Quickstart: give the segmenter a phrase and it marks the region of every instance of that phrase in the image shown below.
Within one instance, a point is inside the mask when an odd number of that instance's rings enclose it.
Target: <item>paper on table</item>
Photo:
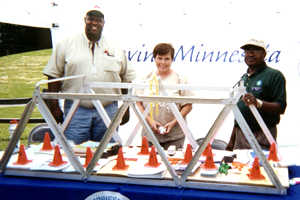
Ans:
[[[213,158],[214,162],[218,162],[219,163],[223,160],[224,156],[233,156],[235,153],[231,151],[219,150],[217,150],[213,149],[212,152],[213,154]],[[206,156],[202,156],[202,154],[199,160],[202,162],[205,162],[206,158]]]
[[[300,146],[298,145],[286,145],[284,146],[279,146],[278,149],[278,155],[280,160],[279,163],[280,166],[287,166],[296,165],[300,165],[300,160],[295,157],[295,155],[299,155],[300,153]],[[237,150],[233,151],[237,154],[237,159],[235,160],[238,160],[243,163],[247,163],[251,164],[253,162],[255,155],[254,151],[251,149],[247,150]],[[264,155],[267,157],[268,157],[268,155],[269,151],[263,150]],[[245,155],[248,154],[248,156]]]
[[[46,151],[42,150],[41,151],[43,144],[41,143],[39,144],[35,144],[29,145],[31,146],[27,149],[30,151],[34,152],[36,154],[43,154],[54,155],[54,147],[53,150]]]
[[[53,157],[52,155],[42,154],[35,154],[35,162],[33,162],[33,164],[30,168],[30,170],[48,171],[60,171],[65,168],[66,168],[70,165],[69,162],[66,163],[59,166],[49,166],[49,163],[53,161]],[[68,159],[64,157],[63,156],[63,160],[65,161]]]
[[[183,164],[177,163],[179,164],[174,165],[174,169],[177,171],[184,171],[188,165],[187,164]],[[197,162],[194,167],[191,173],[193,174],[200,166],[201,164],[201,162]]]
[[[139,162],[135,165],[131,166],[130,167],[128,170],[128,176],[131,177],[149,178],[161,178],[166,170],[166,168],[164,164],[162,163],[157,167],[146,167],[144,162]]]
[[[93,171],[97,171],[99,170],[112,160],[113,159],[109,158],[107,159],[99,159],[99,161],[98,161],[96,166],[94,167]],[[63,169],[63,172],[74,172],[76,171],[72,165],[69,165],[67,168]],[[83,165],[85,164],[85,158],[79,158],[80,163]]]
[[[249,154],[250,150],[248,149],[244,149],[246,150],[236,150],[232,151],[236,154],[236,158],[234,160],[235,162],[239,162],[245,164],[249,163],[251,159],[250,158]]]
[[[34,150],[29,148],[25,150],[26,156],[28,160],[30,160],[32,161],[24,165],[14,164],[17,162],[18,158],[19,155],[17,154],[13,154],[10,158],[9,163],[8,161],[7,167],[12,168],[26,169],[30,169],[34,164],[35,163],[39,161],[40,159],[35,156],[34,151]]]
[[[219,164],[216,164],[216,168],[214,169],[210,169],[200,168],[200,174],[201,176],[210,177],[214,177],[218,174]]]
[[[16,164],[15,163],[17,162],[18,158],[18,154],[15,154],[11,156],[9,161],[7,165],[8,168],[24,169],[30,169],[30,168],[33,164],[33,162],[32,157],[27,155],[27,159],[32,161],[24,165]]]

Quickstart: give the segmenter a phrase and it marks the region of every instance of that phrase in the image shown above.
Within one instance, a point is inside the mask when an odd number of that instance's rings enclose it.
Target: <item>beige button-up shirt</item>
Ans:
[[[135,70],[127,62],[126,52],[119,49],[111,47],[102,35],[101,39],[95,44],[94,50],[94,54],[92,53],[91,44],[84,32],[71,38],[66,39],[57,44],[56,48],[53,52],[48,64],[43,71],[44,74],[55,78],[71,76],[84,74],[87,75],[87,81],[108,82],[129,82],[135,79]],[[75,93],[80,91],[82,87],[82,83],[81,79],[71,79],[63,82],[62,88],[62,92],[70,92]],[[119,89],[113,89],[97,88],[93,90],[98,94],[102,93],[105,94],[119,94]],[[87,107],[92,107],[92,103],[89,101],[81,101],[81,105]],[[103,106],[110,104],[111,102],[102,100]]]

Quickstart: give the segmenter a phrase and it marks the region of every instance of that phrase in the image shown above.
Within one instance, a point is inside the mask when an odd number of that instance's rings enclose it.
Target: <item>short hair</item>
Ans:
[[[168,43],[161,43],[157,44],[154,48],[153,53],[154,58],[158,55],[165,55],[169,53],[171,53],[171,57],[173,60],[174,56],[174,53],[175,51],[172,45]]]
[[[104,19],[104,15],[101,11],[97,10],[91,10],[87,12],[86,15],[86,16],[91,17],[101,18]]]

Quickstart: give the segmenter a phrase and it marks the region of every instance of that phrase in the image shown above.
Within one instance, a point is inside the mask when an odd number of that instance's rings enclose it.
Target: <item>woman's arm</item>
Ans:
[[[146,120],[151,128],[154,132],[158,133],[160,125],[161,127],[162,125],[160,123],[154,120],[148,115],[146,116]],[[144,113],[145,109],[142,102],[137,102],[137,105],[141,112]]]

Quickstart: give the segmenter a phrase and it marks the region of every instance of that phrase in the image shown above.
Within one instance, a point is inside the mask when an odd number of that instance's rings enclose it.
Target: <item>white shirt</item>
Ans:
[[[43,71],[44,74],[55,78],[85,74],[88,81],[109,82],[129,82],[135,79],[135,71],[127,62],[125,51],[109,46],[104,37],[102,37],[96,44],[94,50],[94,54],[92,53],[91,46],[92,46],[85,33],[81,33],[71,38],[66,39],[59,43],[57,45],[47,65]],[[64,80],[62,87],[62,92],[79,92],[82,87],[82,82],[80,79]],[[119,89],[112,89],[98,88],[94,90],[96,93],[111,94],[119,94]],[[81,101],[81,106],[90,107],[92,106],[91,102]],[[109,104],[112,102],[106,101],[102,101],[103,105]]]

